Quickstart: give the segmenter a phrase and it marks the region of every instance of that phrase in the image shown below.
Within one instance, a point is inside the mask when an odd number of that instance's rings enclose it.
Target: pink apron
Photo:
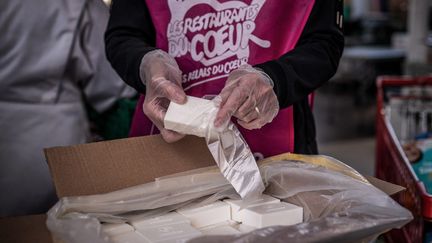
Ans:
[[[245,63],[253,65],[276,59],[294,48],[302,32],[314,4],[314,0],[248,0],[244,1],[226,0],[146,0],[156,31],[156,47],[166,51],[175,58],[183,73],[182,84],[186,94],[198,97],[211,98],[219,94],[223,87],[229,73]],[[251,131],[238,127],[252,150],[257,157],[266,157],[287,152],[294,152],[294,135],[293,108],[289,107],[280,111],[272,123],[266,125],[260,129]],[[143,96],[141,96],[135,112],[131,130],[130,136],[138,136],[155,134],[159,132],[149,119],[145,116],[142,110]]]

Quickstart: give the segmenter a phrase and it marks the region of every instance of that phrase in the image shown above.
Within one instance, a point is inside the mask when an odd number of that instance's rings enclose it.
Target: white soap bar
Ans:
[[[216,109],[214,104],[212,101],[200,98],[189,96],[187,96],[187,102],[183,105],[171,102],[167,110],[164,120],[164,127],[167,129],[179,132],[179,133],[195,135],[201,137],[206,137],[209,130],[210,134],[213,138],[213,136],[217,136],[217,132],[213,125],[216,113],[211,115],[208,113]]]
[[[190,206],[182,208],[177,210],[177,212],[183,215],[188,218],[193,226],[198,228],[203,227],[230,220],[231,218],[231,213],[229,204],[221,201],[217,201],[213,203],[203,206]]]
[[[262,205],[246,208],[242,214],[242,220],[243,224],[258,228],[276,225],[292,225],[300,223],[303,221],[303,208],[299,207],[295,205],[283,202],[278,203],[274,203]]]
[[[206,235],[225,235],[238,234],[241,232],[228,225],[224,225],[224,226],[215,227],[205,228],[207,229],[202,229],[201,232]]]
[[[117,235],[110,237],[112,243],[150,243],[149,241],[140,234],[136,232],[130,232],[118,235]]]
[[[237,224],[239,225],[235,226],[235,230],[236,229],[242,233],[248,233],[257,229],[254,227],[243,224]]]
[[[209,225],[203,227],[199,227],[198,229],[202,229],[218,227],[223,226],[233,226],[239,224],[235,221],[231,220],[225,220],[227,221],[222,221],[215,224]]]
[[[101,225],[101,227],[102,231],[106,233],[107,235],[112,236],[134,231],[134,229],[131,225],[123,223],[124,224],[105,224]]]
[[[238,222],[242,222],[242,212],[243,214],[245,208],[273,203],[279,203],[280,201],[279,199],[266,195],[263,194],[261,198],[256,199],[249,201],[239,200],[227,199],[223,201],[227,203],[231,206],[231,214],[232,220],[234,220]]]
[[[179,224],[174,224],[163,226],[147,228],[141,228],[136,230],[143,235],[149,242],[167,242],[171,241],[174,242],[181,239],[190,239],[202,235],[202,233],[193,227],[189,224],[185,223]]]
[[[238,223],[234,221],[231,220],[227,221],[223,221],[215,224],[209,225],[202,227],[198,228],[198,230],[203,231],[209,230],[209,229],[225,226],[229,226],[234,227],[239,224]]]
[[[182,223],[190,224],[190,220],[184,216],[179,214],[175,212],[173,212],[160,216],[152,218],[144,217],[139,215],[134,217],[130,220],[130,223],[136,228],[142,228],[155,227],[168,225]]]
[[[157,241],[157,243],[185,243],[192,239],[202,235],[196,235],[194,236],[186,236],[174,239],[163,240],[161,241]]]

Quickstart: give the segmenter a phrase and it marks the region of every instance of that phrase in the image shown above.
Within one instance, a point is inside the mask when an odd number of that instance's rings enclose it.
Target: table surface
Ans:
[[[0,242],[5,243],[52,243],[53,241],[50,233],[47,228],[45,223],[47,218],[45,214],[41,215],[33,215],[16,217],[6,218],[0,218]]]

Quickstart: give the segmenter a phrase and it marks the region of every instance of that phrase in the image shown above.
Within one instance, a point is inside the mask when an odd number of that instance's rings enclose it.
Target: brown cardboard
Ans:
[[[403,187],[398,185],[387,182],[371,176],[364,176],[370,183],[379,189],[384,192],[388,195],[393,195],[402,191],[406,190],[407,189]]]
[[[171,144],[166,143],[159,135],[140,137],[94,143],[65,147],[58,147],[45,149],[45,155],[50,168],[58,197],[88,195],[108,192],[152,181],[156,178],[194,169],[215,165],[214,160],[205,144],[204,139],[192,136],[188,136],[178,142]],[[373,178],[367,178],[371,183],[388,194],[393,194],[402,190],[404,188]],[[285,157],[290,154],[276,155],[275,159]]]
[[[124,139],[101,142],[65,147],[58,147],[45,149],[45,155],[51,172],[58,197],[96,194],[108,192],[152,181],[156,178],[188,170],[214,165],[216,165],[203,139],[189,136],[176,143],[167,144],[159,135]]]
[[[47,228],[45,224],[46,219],[46,215],[31,215],[27,216],[16,217],[6,218],[0,218],[0,242],[5,243],[49,243],[53,242],[51,235]]]

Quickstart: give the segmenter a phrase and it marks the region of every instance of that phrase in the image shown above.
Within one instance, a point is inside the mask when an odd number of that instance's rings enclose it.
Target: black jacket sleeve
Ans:
[[[145,87],[140,78],[139,69],[142,58],[146,53],[155,49],[155,30],[147,7],[144,0],[114,0],[111,9],[111,14],[107,29],[105,36],[106,51],[107,57],[113,67],[124,81],[141,93],[145,93]]]
[[[342,54],[344,45],[344,39],[342,31],[336,21],[337,17],[337,12],[342,13],[342,1],[338,0],[316,0],[309,18],[298,42],[295,48],[278,59],[263,63],[256,66],[264,70],[273,80],[275,84],[274,89],[279,101],[280,108],[285,108],[303,99],[322,84],[330,79],[334,74],[338,66],[339,60]]]

